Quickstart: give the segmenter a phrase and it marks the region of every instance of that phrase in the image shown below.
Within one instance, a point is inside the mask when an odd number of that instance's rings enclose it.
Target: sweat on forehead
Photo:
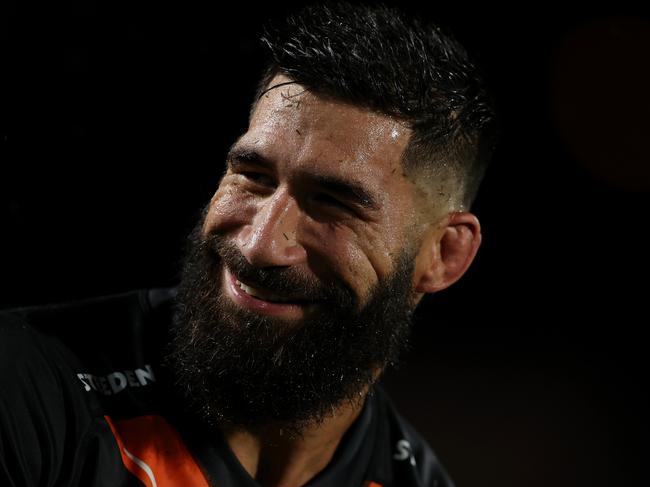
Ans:
[[[452,190],[441,180],[435,186],[427,175],[404,164],[404,157],[412,132],[402,121],[388,115],[317,93],[283,75],[276,75],[268,84],[257,103],[250,122],[249,130],[236,145],[240,149],[265,152],[269,159],[280,159],[308,154],[319,159],[319,164],[333,170],[332,164],[340,165],[339,169],[350,176],[359,177],[368,171],[383,173],[378,191],[385,193],[388,187],[388,179],[399,175],[408,186],[419,210],[419,220],[435,219],[448,209]],[[281,147],[288,149],[288,153],[280,155],[266,153],[278,149],[277,140],[282,140]],[[445,190],[439,190],[442,183]],[[443,192],[445,197],[438,197]]]
[[[411,132],[401,121],[389,116],[317,93],[283,75],[276,75],[257,101],[251,116],[250,129],[254,130],[259,115],[263,114],[262,118],[268,118],[269,112],[273,114],[274,124],[289,123],[296,125],[294,129],[297,135],[310,135],[301,133],[301,127],[307,130],[317,129],[320,135],[332,141],[343,144],[351,141],[371,149],[381,142],[386,142],[395,147],[384,156],[399,159],[405,148]],[[340,124],[332,123],[332,119],[339,120]],[[350,127],[354,129],[351,134]]]
[[[401,131],[409,130],[409,125],[404,121],[394,116],[353,103],[345,99],[340,99],[310,87],[303,85],[284,74],[278,73],[261,89],[251,108],[249,119],[253,116],[254,112],[261,100],[277,94],[286,102],[286,106],[296,108],[300,107],[300,96],[304,94],[309,94],[324,102],[327,102],[355,107],[361,112],[365,112],[393,120],[396,126],[392,136],[396,138]]]

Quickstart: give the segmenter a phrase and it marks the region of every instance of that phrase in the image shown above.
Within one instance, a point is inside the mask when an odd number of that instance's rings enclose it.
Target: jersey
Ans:
[[[221,435],[184,411],[162,364],[172,320],[172,289],[142,290],[69,304],[0,312],[0,485],[10,487],[24,486],[143,487],[253,487],[259,485],[244,469]],[[313,487],[340,486],[362,487],[454,487],[447,474],[425,441],[397,412],[381,387],[375,387],[369,395],[359,416],[344,436],[328,466],[306,485]]]

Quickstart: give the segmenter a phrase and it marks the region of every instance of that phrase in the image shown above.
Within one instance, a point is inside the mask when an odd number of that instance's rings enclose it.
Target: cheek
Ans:
[[[320,224],[312,221],[313,225],[305,226],[302,240],[313,260],[309,263],[315,273],[332,276],[345,282],[363,301],[366,297],[371,287],[384,276],[389,266],[389,262],[384,257],[389,254],[383,251],[383,246],[364,232],[356,232],[349,227],[335,224]]]

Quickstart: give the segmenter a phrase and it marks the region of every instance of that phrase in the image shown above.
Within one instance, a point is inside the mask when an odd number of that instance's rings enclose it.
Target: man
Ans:
[[[412,312],[424,295],[444,289],[461,277],[473,260],[481,241],[479,221],[468,211],[492,148],[493,114],[476,72],[462,48],[435,28],[388,9],[343,5],[309,8],[264,35],[270,61],[260,83],[247,130],[230,148],[225,175],[192,236],[179,290],[146,290],[74,304],[4,313],[1,326],[0,477],[2,485],[385,486],[448,486],[452,483],[425,442],[393,408],[376,383],[386,367],[395,362],[406,344]]]

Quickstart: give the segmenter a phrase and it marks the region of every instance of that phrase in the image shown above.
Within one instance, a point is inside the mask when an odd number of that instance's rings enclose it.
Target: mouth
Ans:
[[[226,293],[232,301],[241,307],[250,311],[271,316],[275,316],[298,319],[304,317],[309,310],[315,306],[316,302],[302,299],[292,296],[285,296],[274,293],[268,290],[251,286],[243,282],[233,275],[231,271],[226,267],[224,267],[224,277]]]
[[[235,278],[235,282],[243,291],[252,296],[260,300],[276,303],[305,303],[307,301],[289,297],[285,297],[257,288],[248,285]]]

